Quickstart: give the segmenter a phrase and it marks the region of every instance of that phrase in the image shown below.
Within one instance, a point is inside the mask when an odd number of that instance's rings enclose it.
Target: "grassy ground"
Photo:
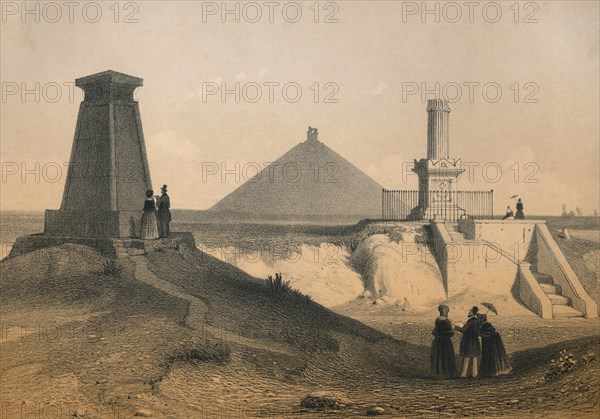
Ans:
[[[3,417],[65,417],[85,408],[86,417],[130,417],[140,408],[150,409],[156,417],[361,417],[372,406],[385,407],[388,417],[491,416],[523,417],[595,417],[599,407],[598,360],[548,383],[543,379],[551,361],[564,348],[579,357],[591,350],[599,357],[599,320],[574,319],[543,321],[534,317],[491,317],[492,322],[500,330],[515,369],[512,375],[496,379],[434,381],[428,377],[428,357],[433,319],[393,313],[388,316],[350,313],[335,313],[299,298],[283,299],[271,295],[261,281],[194,249],[168,249],[150,254],[142,260],[151,278],[139,278],[140,259],[120,259],[120,277],[102,275],[104,259],[86,247],[71,246],[0,262],[0,308],[2,331],[0,343],[0,395]],[[266,234],[274,243],[344,241],[351,245],[360,227],[282,226],[277,227],[219,226],[199,226],[196,235],[219,240],[229,236],[233,242],[253,243]],[[564,241],[554,236],[591,295],[597,289],[597,274],[583,256],[597,250],[597,245],[575,239]],[[300,408],[301,397],[312,391],[342,391],[354,403],[341,411],[324,413]],[[552,234],[562,227],[563,219],[548,222]],[[584,223],[565,227],[594,228]],[[176,291],[165,291],[170,283]],[[359,316],[353,320],[342,315]]]
[[[21,417],[23,412],[49,417],[66,416],[78,409],[87,409],[86,417],[130,417],[140,408],[150,409],[156,417],[331,417],[332,413],[321,413],[299,407],[300,399],[310,391],[342,391],[353,403],[333,415],[339,417],[362,416],[372,406],[383,406],[391,417],[456,415],[535,416],[557,411],[585,417],[598,408],[597,361],[549,384],[542,381],[549,360],[559,349],[598,350],[598,321],[577,319],[549,325],[530,318],[508,324],[497,320],[517,372],[505,378],[468,381],[454,380],[439,382],[428,378],[428,355],[432,320],[403,317],[354,320],[339,315],[306,300],[273,296],[263,283],[218,260],[184,246],[178,250],[169,249],[119,261],[122,271],[119,278],[101,275],[104,260],[88,248],[69,249],[68,259],[61,248],[54,248],[45,260],[29,261],[24,257],[1,262],[0,302],[2,306],[1,395],[5,417]]]
[[[154,411],[175,417],[192,417],[199,411],[182,406],[174,408],[162,404],[159,385],[174,366],[181,364],[214,368],[215,356],[203,357],[209,347],[219,342],[231,352],[231,359],[244,361],[237,371],[246,377],[271,376],[294,381],[314,365],[344,380],[361,370],[384,370],[399,375],[424,374],[424,369],[407,369],[397,360],[404,356],[415,361],[421,357],[417,347],[401,342],[351,319],[347,319],[304,299],[272,296],[262,281],[255,280],[238,270],[192,249],[186,254],[171,250],[150,254],[146,261],[152,273],[181,289],[182,295],[194,296],[208,307],[205,316],[190,325],[186,321],[190,313],[190,305],[186,298],[178,298],[137,281],[135,263],[126,259],[119,262],[122,272],[119,278],[101,276],[103,259],[87,248],[69,249],[68,257],[60,247],[45,254],[46,260],[35,262],[24,257],[5,260],[1,264],[0,302],[2,306],[3,338],[0,348],[2,375],[1,397],[7,411],[17,416],[23,409],[33,415],[42,408],[52,417],[50,412],[83,406],[89,409],[88,417],[94,417],[92,412],[117,410],[125,415],[132,415],[138,407],[150,405]],[[344,361],[341,368],[331,368],[330,360],[338,357]],[[147,399],[157,392],[159,396],[153,400]]]

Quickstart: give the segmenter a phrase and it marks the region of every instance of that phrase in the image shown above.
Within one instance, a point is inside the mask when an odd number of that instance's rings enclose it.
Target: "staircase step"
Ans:
[[[532,272],[537,281],[541,284],[552,284],[554,283],[553,278],[551,275],[549,275],[537,272]]]
[[[453,241],[463,241],[464,239],[463,233],[451,232],[449,233]]]
[[[540,283],[540,285],[543,291],[547,294],[558,294],[558,295],[562,294],[562,291],[560,286],[555,284],[548,284]]]
[[[556,294],[547,294],[553,305],[570,305],[571,301],[571,299],[562,295]]]
[[[553,307],[553,317],[556,318],[563,318],[584,317],[583,313],[569,306],[563,305],[556,305],[554,306]]]

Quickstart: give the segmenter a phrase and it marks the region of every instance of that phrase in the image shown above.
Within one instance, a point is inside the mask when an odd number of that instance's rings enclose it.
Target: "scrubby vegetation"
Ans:
[[[369,224],[365,222],[362,222],[353,227],[357,230],[353,234],[337,238],[331,241],[332,243],[341,247],[345,247],[352,254],[358,247],[360,243],[368,237],[377,234],[383,234],[388,236],[390,240],[396,243],[400,243],[403,239],[403,234],[406,230],[404,228],[397,225],[387,225],[379,223],[375,223]]]
[[[297,301],[309,303],[312,300],[310,296],[304,294],[298,290],[291,287],[290,282],[283,280],[281,273],[276,273],[274,278],[270,275],[266,281],[266,283],[270,292],[271,296],[279,298],[290,298]]]
[[[102,275],[109,276],[118,277],[120,276],[122,271],[122,267],[120,267],[115,259],[110,259],[102,263]]]
[[[194,347],[182,350],[174,355],[171,359],[172,362],[215,362],[223,365],[229,361],[231,353],[229,346],[223,342],[217,341],[206,341]]]
[[[269,276],[266,282],[271,294],[278,295],[284,295],[290,292],[292,289],[289,281],[283,281],[281,273],[275,273],[275,279],[271,276]]]
[[[342,392],[317,392],[306,395],[301,402],[301,407],[322,410],[337,410],[353,404]]]
[[[595,355],[593,351],[589,351],[578,359],[571,353],[566,350],[561,350],[557,358],[551,360],[550,367],[545,374],[545,381],[554,381],[566,374],[573,372],[576,368],[584,366],[595,360]]]

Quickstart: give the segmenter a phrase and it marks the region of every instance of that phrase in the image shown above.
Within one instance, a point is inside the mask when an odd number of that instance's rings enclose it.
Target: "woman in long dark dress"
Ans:
[[[449,307],[441,304],[438,308],[440,315],[435,322],[435,327],[432,333],[434,337],[431,348],[430,360],[431,364],[431,372],[436,378],[441,379],[452,378],[456,376],[456,365],[455,354],[452,339],[454,333],[451,322],[447,317],[449,311]]]
[[[481,315],[482,324],[481,329],[482,344],[481,363],[480,372],[481,376],[490,377],[508,373],[512,370],[506,352],[504,345],[499,333],[495,329],[487,320],[487,315]]]
[[[159,239],[158,228],[156,213],[156,204],[153,197],[153,190],[146,190],[146,199],[144,203],[142,219],[141,224],[141,239]]]
[[[517,203],[516,206],[516,210],[515,219],[517,219],[524,220],[525,218],[523,210],[524,208],[523,204],[520,198],[519,198]]]

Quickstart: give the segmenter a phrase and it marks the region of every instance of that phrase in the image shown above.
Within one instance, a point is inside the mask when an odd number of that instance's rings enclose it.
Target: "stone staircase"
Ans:
[[[523,305],[544,319],[585,318],[598,318],[598,305],[585,289],[548,229],[544,220],[517,220],[507,221],[464,218],[455,223],[439,219],[431,220],[436,249],[454,244],[462,250],[467,251],[471,259],[469,266],[450,259],[448,250],[436,256],[441,266],[447,291],[452,285],[453,289],[463,289],[469,275],[475,279],[485,269],[494,269],[493,274],[498,278],[493,285],[498,285],[505,280],[507,285],[511,280],[511,294],[521,300]],[[496,251],[501,257],[497,258],[498,264],[488,266],[489,257],[485,248],[480,253],[474,246],[489,246],[495,257]],[[516,253],[514,247],[515,243],[522,243]]]
[[[449,234],[453,242],[461,242],[465,241],[465,239],[464,234],[459,231],[458,224],[456,223],[446,223],[446,227]]]
[[[534,276],[544,292],[551,301],[552,305],[553,318],[561,318],[584,317],[583,313],[573,308],[571,303],[571,299],[563,295],[560,285],[555,284],[552,276],[537,272],[532,269],[532,272]]]

